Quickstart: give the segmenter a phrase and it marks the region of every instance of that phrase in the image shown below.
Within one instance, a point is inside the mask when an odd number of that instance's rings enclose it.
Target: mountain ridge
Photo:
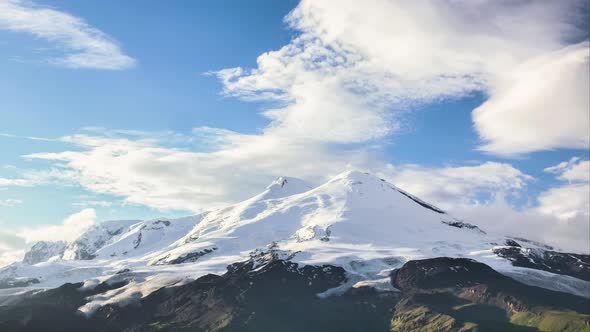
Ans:
[[[84,288],[91,288],[104,282],[118,282],[125,279],[126,284],[115,292],[106,291],[78,309],[90,315],[103,306],[136,301],[164,287],[183,285],[208,274],[222,275],[232,263],[250,260],[253,254],[271,252],[275,256],[301,266],[317,266],[328,265],[343,268],[347,277],[347,281],[324,295],[342,294],[352,288],[368,286],[379,290],[396,291],[388,278],[390,273],[410,261],[435,257],[471,258],[484,263],[501,273],[526,283],[554,290],[590,297],[590,287],[587,281],[562,273],[563,268],[539,269],[543,262],[527,266],[515,264],[515,250],[502,250],[513,248],[513,238],[488,235],[476,225],[461,220],[373,175],[356,171],[347,171],[312,189],[302,181],[286,177],[276,179],[261,194],[228,207],[194,216],[174,219],[163,218],[141,221],[110,222],[111,227],[95,227],[75,241],[74,253],[55,260],[32,264],[17,263],[0,270],[0,279],[7,285],[26,285],[14,288],[14,293],[30,290],[54,288],[68,282],[84,282]],[[519,241],[525,247],[541,253],[549,250],[540,244]],[[584,264],[579,273],[584,274],[590,271]],[[2,296],[11,296],[11,290],[6,290]]]

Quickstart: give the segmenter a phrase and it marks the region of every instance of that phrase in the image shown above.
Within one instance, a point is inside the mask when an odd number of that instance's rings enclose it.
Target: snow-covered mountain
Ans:
[[[54,259],[59,259],[63,257],[64,252],[66,248],[66,243],[62,241],[48,242],[50,241],[39,241],[32,246],[29,251],[27,251],[23,259],[23,263],[28,264],[34,264],[48,261]]]
[[[106,221],[92,227],[81,235],[78,239],[67,245],[63,254],[62,258],[68,260],[89,260],[96,257],[96,252],[109,241],[115,237],[127,231],[129,226],[139,221],[127,220],[116,220],[112,221]]]
[[[560,254],[540,244],[524,240],[490,235],[476,225],[476,221],[464,222],[373,175],[350,170],[313,189],[300,179],[278,178],[264,192],[240,203],[221,209],[186,218],[106,222],[90,229],[75,241],[61,247],[57,244],[35,245],[22,263],[17,263],[0,270],[0,280],[11,280],[5,284],[26,286],[13,289],[13,293],[36,288],[53,288],[67,282],[85,282],[85,287],[91,287],[105,281],[114,282],[127,279],[128,284],[114,291],[107,291],[94,297],[79,310],[90,313],[106,304],[121,303],[146,296],[161,287],[184,284],[207,274],[224,274],[228,265],[269,254],[298,264],[316,266],[329,265],[343,268],[347,275],[347,281],[339,287],[329,290],[323,296],[341,292],[352,287],[369,285],[378,289],[393,289],[390,279],[391,272],[408,261],[436,257],[453,257],[468,258],[483,262],[499,272],[529,284],[590,297],[590,283],[582,277],[590,271],[588,263],[572,255]],[[530,252],[538,259],[537,264],[528,263]],[[552,263],[551,258],[560,257],[558,261]]]

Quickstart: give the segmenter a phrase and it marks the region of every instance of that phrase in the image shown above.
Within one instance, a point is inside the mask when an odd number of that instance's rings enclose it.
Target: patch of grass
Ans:
[[[458,331],[459,332],[476,332],[480,331],[479,326],[480,325],[473,323],[469,322],[465,322]]]
[[[401,313],[395,315],[391,322],[391,331],[394,332],[400,331],[415,332],[431,332],[438,331],[443,332],[452,331],[456,324],[455,319],[447,315],[435,312],[423,306],[420,306],[405,310]]]
[[[157,330],[166,329],[174,327],[176,324],[173,322],[162,322],[159,321],[155,322],[148,324],[149,327]]]
[[[547,310],[532,312],[519,312],[512,315],[511,322],[518,325],[536,327],[541,331],[583,332],[590,332],[590,315],[582,314],[570,311],[560,311],[547,309]]]
[[[412,299],[414,307],[400,306],[396,312],[396,317],[406,319],[399,319],[397,323],[405,323],[397,330],[393,329],[393,331],[456,331],[464,332],[487,331],[537,332],[539,330],[534,326],[525,326],[512,323],[504,309],[491,304],[481,303],[474,303],[458,297],[451,292],[439,292],[416,294]],[[423,326],[423,329],[412,329],[416,326]],[[416,307],[421,310],[412,309]],[[392,328],[396,326],[392,323]],[[413,318],[415,322],[410,321]],[[448,323],[452,321],[452,325]]]

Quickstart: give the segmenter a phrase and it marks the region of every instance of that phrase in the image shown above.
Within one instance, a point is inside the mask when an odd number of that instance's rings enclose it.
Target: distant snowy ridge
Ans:
[[[23,259],[23,263],[28,264],[35,264],[48,261],[52,259],[59,259],[63,257],[64,252],[66,248],[66,243],[62,241],[57,241],[53,242],[47,241],[39,241],[34,244],[25,254]]]
[[[330,265],[343,267],[349,280],[340,290],[359,285],[370,285],[378,289],[391,288],[388,275],[407,261],[435,257],[463,257],[478,260],[505,274],[527,283],[590,297],[590,282],[566,275],[556,274],[557,269],[540,271],[534,267],[515,267],[510,257],[499,255],[495,248],[503,247],[511,238],[491,236],[476,225],[463,221],[375,176],[357,171],[345,172],[314,188],[297,179],[283,177],[274,181],[260,194],[232,206],[187,218],[138,221],[107,222],[92,228],[75,241],[67,245],[62,256],[41,263],[40,259],[14,264],[0,271],[0,279],[36,278],[38,282],[27,286],[31,288],[50,288],[69,282],[85,281],[88,288],[107,280],[129,280],[128,285],[114,292],[102,294],[79,310],[89,313],[106,303],[124,303],[138,296],[144,296],[162,287],[187,282],[209,273],[222,274],[228,265],[255,257],[260,253],[269,252],[302,265]],[[527,242],[527,246],[535,250],[545,250],[542,244]]]
[[[117,236],[127,231],[129,226],[140,221],[136,220],[116,220],[114,221],[106,221],[94,226],[93,226],[74,241],[68,244],[63,254],[62,258],[66,260],[88,260],[96,257],[96,252],[107,243]]]

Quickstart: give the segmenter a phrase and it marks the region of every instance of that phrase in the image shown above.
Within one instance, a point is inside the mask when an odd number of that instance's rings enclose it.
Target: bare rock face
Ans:
[[[410,291],[413,289],[423,289],[449,287],[462,287],[485,283],[492,281],[507,280],[508,278],[500,274],[486,265],[470,259],[458,258],[441,257],[429,259],[410,261],[392,275],[392,283],[397,288],[406,291]]]
[[[29,251],[26,252],[23,261],[23,263],[31,265],[46,261],[53,257],[62,257],[66,247],[66,243],[62,241],[51,242],[47,241],[41,241],[34,244]]]
[[[510,260],[512,265],[546,271],[558,274],[568,275],[583,280],[590,281],[590,255],[577,254],[571,253],[564,253],[551,250],[547,250],[540,248],[526,248],[522,246],[517,242],[513,240],[507,240],[506,246],[498,247],[493,249],[494,253],[503,258]]]

